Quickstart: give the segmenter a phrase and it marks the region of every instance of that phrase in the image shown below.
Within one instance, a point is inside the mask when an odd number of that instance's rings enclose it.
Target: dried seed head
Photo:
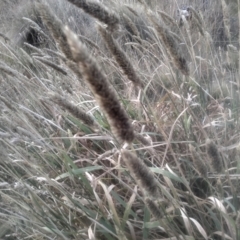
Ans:
[[[189,70],[186,59],[182,55],[179,50],[179,48],[175,40],[175,39],[168,29],[168,28],[163,25],[163,23],[159,23],[159,22],[150,12],[149,16],[160,38],[167,50],[171,56],[175,65],[182,73],[183,74],[188,76],[189,74]]]
[[[61,50],[66,56],[68,59],[72,59],[71,52],[69,48],[68,44],[66,44],[67,40],[63,30],[63,25],[61,21],[57,18],[51,10],[49,6],[45,4],[41,3],[36,3],[36,10],[38,11],[43,22],[47,27],[51,33],[52,36],[56,42],[57,43],[58,43]]]
[[[206,145],[207,153],[211,161],[211,164],[214,170],[218,173],[222,172],[224,166],[223,165],[223,161],[218,149],[215,143],[209,139],[206,140]]]
[[[125,14],[123,14],[123,19],[126,25],[130,30],[132,32],[129,32],[133,35],[140,37],[140,33],[139,33],[138,29],[133,21]]]
[[[66,99],[57,94],[51,94],[51,100],[67,110],[68,111],[74,116],[85,123],[86,124],[90,126],[94,126],[94,121],[91,116],[90,116],[82,110],[77,106],[73,104]]]
[[[160,194],[159,189],[157,182],[152,173],[142,161],[135,155],[129,151],[124,150],[123,152],[122,150],[122,157],[124,161],[132,176],[139,185],[141,188],[145,193],[147,195],[152,198],[160,198]]]
[[[229,10],[227,5],[225,1],[226,0],[221,0],[222,7],[223,17],[224,28],[224,32],[226,36],[228,41],[232,40],[231,39],[230,28],[230,19]]]
[[[113,133],[118,140],[122,142],[123,141],[130,143],[134,140],[134,134],[132,126],[126,112],[122,107],[119,101],[116,93],[109,83],[105,75],[97,64],[89,54],[84,45],[79,41],[78,37],[67,28],[66,27],[65,32],[67,39],[67,43],[66,43],[69,47],[73,60],[79,67],[84,79],[91,89],[94,95],[100,106],[104,111],[111,127]]]
[[[67,0],[71,3],[82,9],[87,13],[92,16],[96,18],[100,21],[108,25],[108,29],[111,31],[117,30],[118,29],[119,19],[116,13],[112,12],[101,4],[97,2],[95,2],[88,0]]]
[[[162,11],[158,11],[160,10],[156,11],[161,15],[162,19],[166,21],[164,22],[166,22],[177,29],[178,28],[178,24],[176,22],[171,16],[166,13]]]
[[[188,9],[188,13],[189,11],[192,15],[201,26],[203,25],[202,19],[200,15],[193,7],[189,6]]]
[[[128,58],[117,43],[112,37],[112,35],[103,28],[99,26],[99,30],[108,47],[115,59],[119,65],[130,81],[131,81],[136,85],[143,87],[143,84],[140,78],[137,74]]]
[[[162,219],[164,215],[160,210],[156,203],[151,199],[147,197],[146,199],[145,197],[145,202],[148,208],[152,214],[156,219]]]

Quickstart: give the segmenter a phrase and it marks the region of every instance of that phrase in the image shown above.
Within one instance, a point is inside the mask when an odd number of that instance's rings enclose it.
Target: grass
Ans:
[[[11,14],[1,13],[0,38],[0,239],[126,239],[172,239],[196,240],[207,239],[240,239],[240,195],[239,180],[240,176],[239,117],[239,48],[238,27],[239,15],[236,9],[239,5],[233,1],[210,2],[205,10],[193,1],[188,10],[191,18],[182,17],[177,15],[177,9],[182,6],[180,1],[167,5],[158,1],[119,1],[105,2],[59,0],[59,5],[53,2],[39,1],[32,5],[26,4],[26,11],[13,13],[11,9],[18,9],[18,0],[6,5],[3,1],[1,9],[7,9]]]

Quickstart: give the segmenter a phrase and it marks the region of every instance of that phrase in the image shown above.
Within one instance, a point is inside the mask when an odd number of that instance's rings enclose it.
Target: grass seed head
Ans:
[[[122,50],[115,40],[113,39],[111,34],[106,30],[102,27],[99,27],[99,30],[104,40],[115,59],[123,71],[130,81],[137,85],[141,87],[143,87],[143,84],[140,78],[137,74],[134,68],[126,55]]]
[[[160,38],[167,50],[171,56],[175,65],[182,73],[183,74],[187,76],[189,75],[189,68],[187,62],[187,61],[184,56],[180,53],[179,47],[175,39],[170,32],[166,26],[165,27],[161,21],[161,23],[150,13],[149,15],[152,22]]]
[[[160,196],[159,188],[157,182],[152,173],[142,161],[134,154],[129,151],[123,151],[122,154],[123,159],[132,176],[139,185],[141,188],[149,197],[154,198],[159,198]]]
[[[160,210],[156,203],[151,199],[148,196],[146,199],[145,197],[145,202],[148,208],[152,214],[156,219],[162,219],[163,215],[163,214]]]
[[[64,33],[63,29],[63,25],[61,21],[56,17],[48,5],[41,3],[37,3],[36,5],[37,11],[38,11],[43,22],[46,25],[55,41],[59,46],[61,50],[66,56],[68,59],[72,59],[71,52],[67,43],[67,39],[65,34]]]
[[[91,116],[90,116],[78,107],[70,102],[65,98],[64,98],[57,94],[52,94],[51,99],[51,100],[67,110],[68,111],[74,116],[85,123],[86,124],[90,126],[92,126],[94,125],[94,121]]]
[[[126,112],[121,105],[119,101],[116,93],[108,81],[107,78],[98,65],[89,54],[87,50],[83,44],[79,41],[78,37],[74,34],[66,27],[65,32],[67,39],[67,43],[71,51],[71,55],[73,56],[73,60],[77,63],[82,73],[84,79],[89,86],[101,108],[104,110],[112,131],[115,136],[120,142],[125,141],[131,143],[134,138],[134,134],[132,126]]]
[[[224,166],[223,165],[223,161],[218,149],[215,143],[209,139],[207,139],[206,144],[207,153],[211,161],[211,164],[214,170],[218,173],[222,172]]]
[[[81,0],[67,0],[71,3],[84,10],[85,12],[94,17],[100,21],[108,25],[108,29],[111,31],[114,31],[118,29],[119,19],[116,13],[112,12],[101,4],[101,3],[91,1]]]

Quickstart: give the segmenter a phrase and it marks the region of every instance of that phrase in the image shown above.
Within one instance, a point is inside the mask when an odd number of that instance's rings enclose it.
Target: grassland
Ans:
[[[240,55],[239,44],[240,3],[236,1],[191,1],[191,6],[182,1],[117,1],[62,0],[54,1],[25,1],[24,5],[17,1],[4,1],[0,3],[0,188],[0,239],[40,239],[159,240],[192,240],[213,239],[240,240],[240,130],[239,59]]]

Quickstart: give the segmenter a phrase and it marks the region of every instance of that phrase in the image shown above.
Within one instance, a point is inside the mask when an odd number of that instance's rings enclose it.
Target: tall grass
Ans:
[[[233,3],[227,0],[213,1],[203,8],[195,0],[188,9],[192,16],[189,20],[183,15],[178,15],[177,10],[182,7],[181,1],[173,1],[171,6],[161,1],[105,1],[71,1],[59,0],[58,4],[42,0],[32,4],[25,4],[28,11],[24,12],[24,35],[17,24],[17,14],[10,17],[1,14],[0,37],[0,238],[5,239],[163,239],[240,239],[240,194],[239,181],[240,175],[239,140],[239,47],[238,28],[233,27],[239,20],[239,12],[234,10]],[[17,8],[19,1],[1,3],[5,10],[10,5]],[[86,26],[93,26],[91,31]]]

